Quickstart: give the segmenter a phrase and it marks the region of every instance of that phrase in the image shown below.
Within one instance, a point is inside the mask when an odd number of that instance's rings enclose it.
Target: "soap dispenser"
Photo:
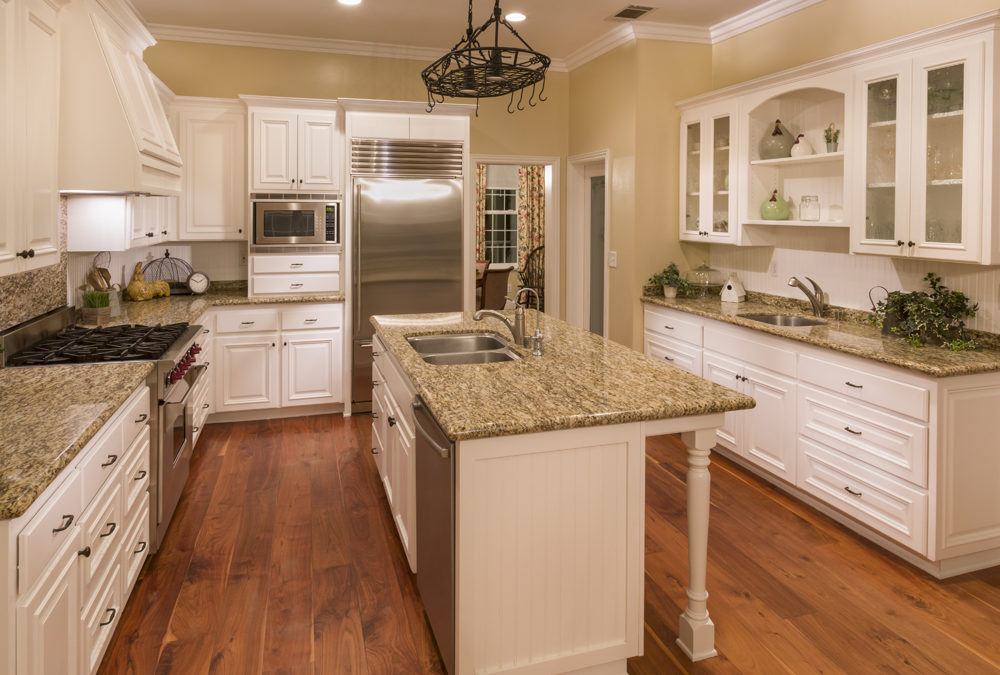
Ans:
[[[744,287],[738,278],[734,271],[724,285],[721,294],[721,302],[741,302],[746,300],[746,293]]]

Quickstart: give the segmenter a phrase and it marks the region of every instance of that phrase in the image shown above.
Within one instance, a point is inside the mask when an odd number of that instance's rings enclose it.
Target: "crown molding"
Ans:
[[[647,39],[680,42],[688,42],[702,44],[711,44],[711,34],[709,28],[680,24],[657,23],[637,21],[631,23],[635,39]]]
[[[815,4],[824,0],[769,0],[764,3],[714,25],[709,29],[712,45],[771,22]]]
[[[116,24],[122,29],[129,44],[141,54],[147,48],[155,43],[154,37],[147,28],[141,17],[130,0],[95,0],[98,7]]]
[[[470,117],[476,110],[477,106],[473,104],[441,103],[435,105],[432,112],[428,114],[426,101],[400,101],[375,99],[341,98],[336,101],[347,112],[381,112],[394,113],[423,114],[454,115]]]

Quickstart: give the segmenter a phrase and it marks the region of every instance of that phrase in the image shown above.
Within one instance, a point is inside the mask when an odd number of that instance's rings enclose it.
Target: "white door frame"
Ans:
[[[611,230],[611,196],[610,153],[608,149],[568,157],[567,163],[567,279],[567,304],[566,321],[589,331],[590,321],[590,225],[585,201],[590,190],[585,175],[587,166],[603,162],[605,184],[604,225],[605,229],[603,322],[605,338],[608,332],[609,273],[607,264]]]
[[[473,182],[475,175],[475,164],[511,165],[545,165],[551,167],[551,180],[546,182],[545,209],[545,290],[544,313],[557,317],[561,315],[560,288],[560,260],[561,256],[560,233],[560,205],[561,201],[560,188],[560,174],[561,158],[557,156],[520,156],[473,154],[471,159]],[[474,260],[475,232],[474,216],[470,223],[471,229],[467,239],[473,249],[472,257]],[[474,189],[470,189],[470,197],[473,202],[473,216],[474,214]]]

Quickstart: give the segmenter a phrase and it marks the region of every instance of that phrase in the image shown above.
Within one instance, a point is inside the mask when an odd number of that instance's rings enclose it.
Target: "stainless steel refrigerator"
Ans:
[[[353,263],[352,410],[367,411],[371,407],[372,327],[369,319],[373,315],[381,315],[462,311],[462,236],[463,206],[462,147],[460,143],[356,140],[352,144],[353,229]]]

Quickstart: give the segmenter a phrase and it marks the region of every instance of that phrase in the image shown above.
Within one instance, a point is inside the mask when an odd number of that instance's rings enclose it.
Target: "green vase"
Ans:
[[[778,194],[777,190],[774,190],[769,200],[765,201],[761,207],[761,215],[764,220],[788,220],[790,212],[788,203]]]

